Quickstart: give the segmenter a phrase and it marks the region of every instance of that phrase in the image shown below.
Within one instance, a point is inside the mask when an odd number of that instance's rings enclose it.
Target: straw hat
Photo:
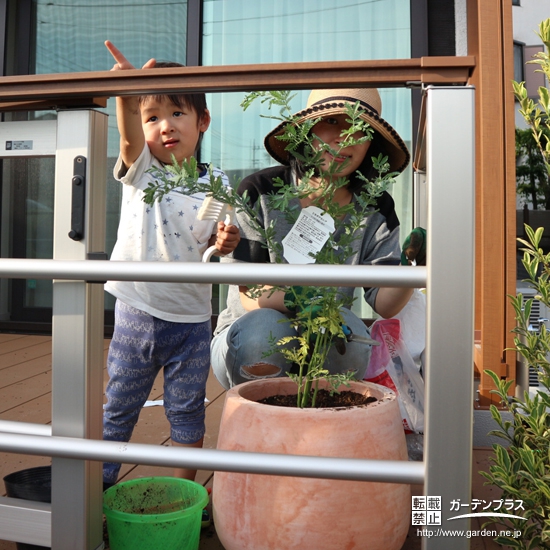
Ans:
[[[300,124],[308,120],[346,113],[346,104],[354,104],[358,102],[364,110],[359,117],[365,121],[381,136],[384,142],[384,148],[389,158],[390,171],[401,172],[405,169],[410,160],[410,154],[403,140],[390,124],[381,117],[382,105],[379,93],[375,88],[368,89],[341,89],[313,90],[309,96],[306,109],[295,114],[296,124]],[[289,164],[289,154],[285,149],[287,143],[276,138],[283,133],[287,121],[280,124],[265,137],[264,142],[267,151],[274,159],[283,164]]]

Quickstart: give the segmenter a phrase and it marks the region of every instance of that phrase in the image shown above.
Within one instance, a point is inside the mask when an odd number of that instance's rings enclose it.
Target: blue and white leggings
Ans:
[[[210,345],[211,325],[210,320],[200,323],[175,323],[159,319],[117,300],[115,307],[115,327],[108,354],[107,369],[110,378],[106,390],[107,402],[104,406],[103,423],[103,440],[129,442],[142,408],[148,398],[159,370],[164,366],[164,404],[166,416],[171,426],[171,439],[177,443],[190,444],[199,441],[205,434],[205,411],[204,402],[210,363]],[[116,483],[121,464],[117,463],[104,463],[103,480],[108,483]]]

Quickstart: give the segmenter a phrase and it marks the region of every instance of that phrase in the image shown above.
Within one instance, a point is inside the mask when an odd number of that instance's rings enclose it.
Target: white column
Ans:
[[[96,439],[102,439],[103,339],[104,294],[102,284],[90,284],[83,281],[53,280],[52,354],[52,435]],[[55,190],[54,243],[54,260],[85,260],[90,253],[104,252],[105,248],[105,193],[106,169],[107,116],[95,110],[58,112]],[[102,545],[102,463],[55,457],[52,461],[52,548],[59,550],[97,549]],[[77,240],[70,239],[73,178],[77,157],[77,170],[85,164],[85,217],[83,239]]]
[[[442,497],[441,525],[427,526],[433,530],[468,530],[470,523],[469,518],[448,520],[454,516],[470,513],[472,455],[474,315],[475,144],[474,87],[429,87],[427,91],[426,132],[426,171],[428,183],[427,292],[426,415],[424,460],[426,469],[424,495]],[[435,537],[424,537],[422,548],[426,550],[461,550],[469,548],[469,540],[465,537]],[[464,505],[450,510],[452,501]]]

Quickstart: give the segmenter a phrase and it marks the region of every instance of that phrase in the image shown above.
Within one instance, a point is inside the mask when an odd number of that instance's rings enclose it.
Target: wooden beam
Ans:
[[[98,98],[86,97],[80,98],[65,98],[62,100],[55,99],[0,102],[0,111],[30,111],[39,110],[81,108],[90,108],[94,109],[101,108],[106,108],[108,97],[100,97]]]
[[[329,87],[393,87],[411,84],[465,84],[468,80],[475,63],[474,57],[429,57],[412,59],[329,62],[211,66],[134,70],[10,76],[0,78],[0,101],[2,110],[7,110],[16,103],[32,101],[63,105],[69,100],[75,103],[79,98],[87,102],[90,97],[97,98],[115,96],[178,92],[213,92],[282,89],[307,89]]]

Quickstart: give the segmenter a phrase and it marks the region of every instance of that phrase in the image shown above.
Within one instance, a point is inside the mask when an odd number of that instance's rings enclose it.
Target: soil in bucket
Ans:
[[[51,470],[51,466],[41,466],[24,470],[14,472],[5,476],[4,481],[7,496],[13,498],[18,498],[33,501],[51,503],[51,481],[52,477]],[[47,547],[17,542],[16,546],[18,550],[43,550]]]
[[[200,484],[184,479],[168,477],[151,477],[135,479],[117,484],[104,492],[103,509],[106,518],[110,550],[149,550],[155,548],[166,550],[198,550],[200,537],[202,510],[208,503],[208,494],[206,489]]]

